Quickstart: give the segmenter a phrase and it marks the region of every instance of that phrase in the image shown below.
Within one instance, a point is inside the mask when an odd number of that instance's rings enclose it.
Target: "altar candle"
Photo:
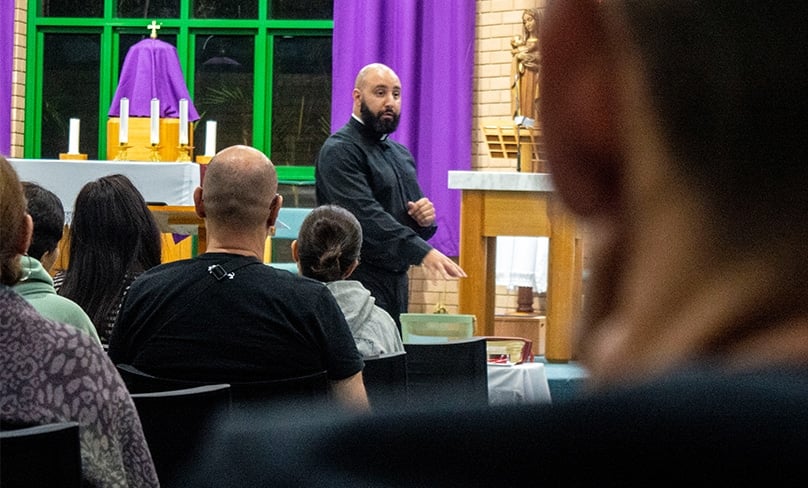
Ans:
[[[68,154],[79,154],[79,141],[80,123],[80,119],[74,118],[69,119],[69,139]]]
[[[119,144],[128,144],[128,133],[129,111],[129,99],[125,97],[120,99],[119,129]]]
[[[214,156],[216,152],[216,141],[217,121],[207,121],[206,126],[206,135],[205,156]]]
[[[179,101],[179,145],[188,145],[189,140],[188,133],[188,100],[182,97]]]
[[[150,114],[150,142],[153,146],[159,144],[160,140],[159,128],[160,110],[160,101],[156,98],[151,99]]]

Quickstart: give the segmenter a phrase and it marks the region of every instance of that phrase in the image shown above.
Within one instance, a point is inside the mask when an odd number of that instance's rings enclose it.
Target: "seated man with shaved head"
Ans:
[[[233,146],[220,151],[209,164],[202,187],[196,189],[194,196],[196,212],[205,222],[207,234],[207,252],[194,258],[161,265],[144,274],[133,283],[123,306],[110,343],[109,353],[114,362],[131,364],[147,373],[172,378],[226,383],[256,381],[296,377],[327,370],[334,395],[344,406],[361,409],[368,408],[362,377],[363,363],[343,314],[329,290],[320,282],[303,278],[262,264],[265,242],[275,224],[283,198],[277,194],[277,174],[271,161],[260,151],[247,146]]]

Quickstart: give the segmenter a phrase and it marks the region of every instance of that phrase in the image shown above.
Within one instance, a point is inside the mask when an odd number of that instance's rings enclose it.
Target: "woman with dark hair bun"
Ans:
[[[325,205],[314,209],[303,222],[297,239],[292,244],[292,253],[302,275],[325,283],[336,299],[349,325],[359,352],[366,357],[404,350],[400,335],[393,319],[387,312],[375,305],[375,300],[367,289],[358,281],[347,279],[358,265],[362,240],[362,229],[355,216],[345,209],[335,205]]]
[[[143,272],[161,263],[161,236],[155,220],[141,194],[126,176],[118,174],[102,177],[85,185],[76,198],[70,230],[69,268],[55,276],[54,284],[60,295],[67,297],[82,306],[98,329],[98,333],[103,343],[108,342],[124,297],[132,281]]]

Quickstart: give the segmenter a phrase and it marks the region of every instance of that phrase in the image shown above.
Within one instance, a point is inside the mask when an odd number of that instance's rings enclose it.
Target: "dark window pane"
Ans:
[[[102,17],[104,4],[103,0],[43,0],[41,4],[42,8],[42,16],[49,17]]]
[[[99,130],[98,109],[100,70],[100,36],[84,34],[45,34],[44,41],[42,113],[41,156],[45,158],[58,158],[60,152],[68,152],[69,126],[69,118],[80,118],[80,131],[79,150],[91,159],[98,159],[98,136]]]
[[[244,19],[253,19],[257,18],[258,6],[257,0],[243,0],[239,1],[227,0],[193,0],[193,17],[198,18]]]
[[[273,81],[272,136],[271,158],[276,165],[313,165],[320,148],[330,132],[331,76],[331,37],[284,37],[276,38],[274,52]]]
[[[194,104],[200,116],[200,120],[195,125],[194,139],[196,143],[195,154],[204,154],[206,121],[212,120],[217,122],[217,149],[236,144],[252,145],[254,74],[254,38],[249,36],[217,35],[196,35],[196,62]]]
[[[272,0],[271,7],[270,16],[275,19],[333,19],[333,0],[310,0],[306,1],[298,0]]]
[[[179,17],[179,8],[180,0],[118,0],[118,5],[117,9],[118,17],[129,18],[146,18],[150,19],[171,18],[175,18]]]

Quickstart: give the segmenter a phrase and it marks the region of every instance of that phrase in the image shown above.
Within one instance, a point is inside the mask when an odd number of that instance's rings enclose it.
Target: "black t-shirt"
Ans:
[[[324,284],[264,265],[254,258],[218,253],[207,253],[195,258],[161,265],[146,272],[133,283],[127,295],[110,341],[109,355],[116,364],[127,363],[152,374],[174,378],[229,382],[255,381],[299,376],[325,370],[331,380],[345,379],[362,370],[363,362],[340,308]],[[216,263],[234,274],[217,281],[207,270]],[[202,279],[203,285],[194,285]]]

